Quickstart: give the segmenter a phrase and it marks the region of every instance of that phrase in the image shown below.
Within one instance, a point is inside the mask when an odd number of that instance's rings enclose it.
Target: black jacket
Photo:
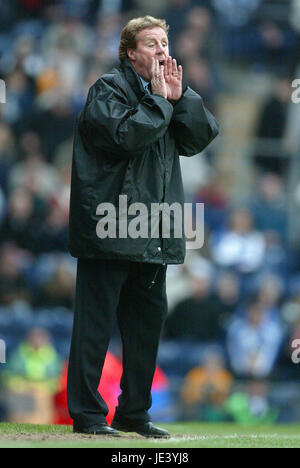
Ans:
[[[108,214],[97,215],[97,205],[107,202],[113,204],[118,215],[119,195],[126,195],[128,205],[138,202],[144,203],[151,210],[151,203],[184,204],[184,196],[179,159],[179,155],[191,156],[203,150],[218,135],[218,125],[214,118],[204,106],[201,97],[190,88],[186,88],[180,100],[173,104],[159,95],[146,93],[136,72],[127,59],[121,65],[103,76],[90,88],[86,104],[78,118],[78,124],[75,132],[71,190],[69,244],[71,255],[80,258],[102,258],[121,259],[139,262],[176,264],[184,262],[185,252],[185,244],[184,231],[181,238],[175,238],[171,223],[170,238],[162,238],[160,225],[159,235],[154,237],[150,235],[146,238],[120,238],[117,230],[117,237],[100,238],[96,231],[97,223]],[[133,220],[134,216],[128,216],[128,223]],[[147,221],[150,227],[150,215]]]

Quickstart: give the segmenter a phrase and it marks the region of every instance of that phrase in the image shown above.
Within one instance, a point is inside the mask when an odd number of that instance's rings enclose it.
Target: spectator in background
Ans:
[[[77,87],[73,89],[71,94],[72,102],[72,109],[76,114],[80,112],[86,100],[86,98],[89,89],[105,71],[105,67],[99,63],[100,64],[95,64],[89,68],[87,70],[84,77],[83,81]]]
[[[266,173],[261,176],[259,183],[257,185],[257,192],[252,198],[251,209],[258,229],[265,233],[273,232],[278,234],[282,242],[286,242],[287,239],[288,229],[287,202],[283,184],[283,179],[279,175],[272,173]]]
[[[134,11],[138,8],[139,4],[138,0],[120,0],[116,2],[112,2],[111,0],[89,0],[91,4],[89,9],[91,17],[94,20],[102,15],[109,14],[117,13],[119,12],[125,14],[130,14],[134,9]],[[75,0],[71,0],[74,2]]]
[[[187,27],[178,37],[175,47],[175,53],[177,54],[179,62],[183,64],[185,71],[184,78],[184,85],[191,85],[200,93],[203,98],[209,100],[208,104],[210,109],[212,109],[218,92],[220,92],[221,82],[217,68],[213,67],[211,62],[207,57],[203,36],[199,33],[195,27]]]
[[[209,230],[218,232],[224,229],[226,222],[229,205],[229,198],[224,188],[224,181],[216,175],[212,175],[207,181],[194,195],[194,203],[202,203],[205,205],[204,216],[205,225]]]
[[[216,281],[216,285],[214,295],[214,303],[217,310],[219,316],[219,320],[223,328],[227,326],[233,314],[237,309],[240,302],[240,287],[239,282],[237,276],[229,272],[222,272],[218,277]]]
[[[15,161],[16,157],[16,144],[14,136],[10,128],[7,124],[0,122],[0,186],[6,194],[8,190],[8,180],[10,171]]]
[[[210,11],[202,6],[195,6],[189,10],[186,16],[186,23],[184,28],[178,36],[175,46],[175,53],[178,57],[179,62],[183,64],[185,72],[184,77],[184,83],[191,85],[197,90],[204,100],[208,100],[208,106],[211,111],[214,105],[214,101],[221,87],[221,81],[219,76],[218,69],[213,66],[212,63],[217,63],[217,58],[220,54],[218,45],[219,41],[214,30]]]
[[[166,320],[165,329],[165,338],[176,340],[196,341],[205,345],[217,342],[220,336],[220,318],[216,309],[214,301],[212,297],[212,266],[205,260],[200,258],[194,260],[187,266],[189,278],[192,290],[192,295],[177,304]]]
[[[84,19],[86,19],[89,9],[94,0],[61,0],[63,10],[65,15],[69,18],[70,16],[73,17]]]
[[[289,274],[290,258],[290,254],[288,244],[283,242],[282,241],[279,235],[275,232],[271,231],[265,234],[265,241],[266,245],[265,260],[263,270],[266,273],[272,273],[276,274],[284,281],[288,281]]]
[[[258,301],[257,297],[253,297],[249,302],[244,316],[235,318],[228,329],[227,342],[227,348],[231,367],[237,376],[242,377],[268,377],[274,368],[283,340],[283,333],[281,323],[270,316],[268,309],[263,304]]]
[[[291,0],[291,6],[289,18],[291,26],[296,35],[296,45],[294,49],[294,53],[293,62],[291,68],[294,72],[297,68],[299,63],[300,55],[300,4],[299,0]]]
[[[6,217],[3,222],[0,232],[0,240],[2,243],[6,241],[14,242],[19,247],[30,251],[34,251],[34,239],[35,231],[37,227],[35,222],[36,220],[34,206],[34,200],[29,191],[23,188],[19,188],[11,192],[10,196],[8,200],[7,211]]]
[[[36,253],[53,251],[67,251],[67,228],[69,204],[70,159],[67,164],[65,158],[59,157],[57,161],[59,171],[52,165],[45,162],[40,150],[40,142],[37,133],[28,132],[23,134],[19,144],[24,156],[24,160],[15,165],[9,174],[8,185],[11,191],[8,201],[7,214],[0,232],[0,239],[14,241],[18,246]]]
[[[19,387],[25,387],[30,384],[35,383],[42,386],[54,394],[57,389],[58,379],[61,369],[61,362],[51,342],[51,338],[49,334],[46,330],[37,328],[31,330],[24,341],[20,344],[18,348],[9,358],[3,375],[6,384],[8,388],[15,390]]]
[[[5,215],[6,202],[4,194],[0,185],[0,231],[1,229],[2,221]]]
[[[299,33],[300,33],[300,5],[299,0],[291,0],[290,18],[290,22],[294,29]]]
[[[57,258],[55,271],[53,273],[48,279],[37,288],[35,300],[35,306],[40,307],[64,307],[72,310],[73,305],[76,275],[72,264],[63,257],[61,259]]]
[[[31,262],[31,254],[21,250],[12,244],[6,244],[2,246],[0,253],[0,306],[9,306],[17,302],[22,302],[31,303],[32,300],[25,274],[25,269]]]
[[[221,59],[220,54],[220,39],[218,36],[213,19],[212,13],[209,9],[202,5],[197,5],[190,9],[186,16],[186,26],[185,30],[195,36],[196,42],[200,55],[204,57],[211,62],[216,63]],[[184,55],[182,59],[185,59]]]
[[[9,32],[9,31],[15,20],[17,15],[17,0],[11,0],[8,2],[3,2],[5,1],[0,2],[0,30],[2,34],[5,32]]]
[[[45,4],[49,3],[49,0],[16,0],[18,8],[18,11],[21,18],[27,17],[32,18],[32,17],[36,18],[40,18],[42,15]]]
[[[6,78],[6,103],[2,111],[2,114],[5,122],[12,126],[17,135],[22,130],[25,118],[31,115],[33,100],[34,97],[30,82],[28,78],[22,70],[15,68]]]
[[[242,62],[248,59],[250,54],[249,47],[250,45],[248,39],[252,31],[251,22],[262,0],[212,0],[212,5],[216,14],[218,23],[222,30],[222,43],[224,50],[224,52],[230,60],[238,60]]]
[[[256,137],[261,140],[258,144],[254,160],[258,168],[263,171],[276,173],[280,175],[285,174],[288,167],[287,153],[286,155],[281,144],[283,139],[286,126],[288,109],[291,98],[292,89],[291,84],[291,80],[286,76],[278,77],[272,94],[263,105],[258,122],[256,133]],[[270,199],[270,194],[271,190],[276,191],[279,196],[280,188],[275,189],[275,181],[273,180],[274,188],[264,187],[262,195]],[[273,200],[277,197],[274,192]],[[267,183],[272,184],[268,180]],[[281,183],[277,182],[278,186]]]
[[[200,55],[200,47],[201,47],[199,35],[192,30],[183,30],[183,32],[179,35],[175,44],[175,52],[178,57],[178,61],[184,65],[188,63],[198,59]]]
[[[257,296],[260,303],[266,308],[268,308],[273,318],[279,317],[279,308],[284,292],[284,285],[280,277],[274,274],[266,274],[259,278],[258,281]]]
[[[55,168],[44,160],[44,156],[38,152],[33,152],[26,155],[25,159],[21,162],[15,164],[13,169],[11,170],[9,178],[9,188],[12,190],[21,188],[29,191],[34,196],[47,200],[47,198],[53,196],[59,188],[59,176]],[[24,146],[25,144],[25,138],[33,138],[29,133],[25,136],[23,136]]]
[[[297,290],[292,293],[285,301],[282,306],[281,312],[282,318],[284,322],[288,329],[290,335],[294,334],[294,328],[298,329],[298,323],[300,323],[300,292],[298,286]]]
[[[214,111],[214,105],[215,99],[219,90],[218,79],[212,68],[207,60],[203,57],[198,57],[197,59],[189,60],[185,65],[185,76],[184,80],[190,84],[202,97],[205,101],[210,111]]]
[[[53,422],[54,413],[53,396],[57,391],[61,366],[61,362],[51,342],[51,338],[47,331],[43,329],[32,329],[26,338],[12,354],[8,360],[4,371],[2,375],[4,387],[9,394],[15,400],[23,398],[28,394],[33,400],[33,408],[29,409],[28,414],[16,415],[12,407],[13,414],[9,414],[9,420],[15,420],[21,422],[25,422],[29,420],[30,422],[49,423]]]
[[[118,63],[118,55],[117,55],[119,40],[122,28],[122,18],[120,14],[106,14],[99,18],[96,30],[96,48],[93,43],[93,52],[94,58],[99,64],[101,68],[104,67],[108,68]]]
[[[70,16],[61,21],[50,24],[42,38],[41,48],[45,59],[45,64],[37,78],[37,89],[41,97],[47,98],[47,92],[52,91],[69,94],[81,85],[85,67],[85,61],[82,59],[93,53],[97,46],[95,43],[95,33],[88,25],[83,23],[78,17]]]
[[[211,252],[213,259],[220,268],[231,268],[242,277],[247,278],[249,274],[253,274],[259,271],[263,264],[265,252],[265,241],[262,233],[257,230],[254,224],[253,217],[250,211],[244,208],[234,210],[231,214],[228,229],[224,232],[212,236]]]
[[[257,227],[264,235],[266,248],[263,269],[266,273],[273,273],[279,275],[285,282],[288,278],[288,274],[290,263],[288,244],[288,223],[287,200],[283,185],[283,179],[279,175],[272,173],[266,173],[261,176],[258,186],[257,194],[253,196],[250,205],[255,221]]]
[[[256,11],[260,4],[262,0],[212,0],[212,4],[216,11],[220,16],[225,24],[234,28],[245,26],[248,24],[252,14]]]
[[[34,132],[38,134],[42,143],[42,151],[45,155],[48,161],[52,162],[57,149],[61,143],[71,138],[73,134],[75,117],[72,111],[71,97],[56,90],[55,95],[51,95],[51,106],[49,110],[40,109],[33,116],[29,126]]]
[[[211,166],[209,164],[206,150],[205,152],[200,153],[198,157],[192,158],[186,158],[182,157],[180,161],[183,182],[185,189],[185,200],[189,203],[193,203],[195,194],[199,189],[199,187],[206,185],[207,182],[210,177]]]
[[[251,53],[249,54],[255,64],[259,64],[263,69],[272,70],[275,72],[281,71],[284,63],[285,66],[290,66],[292,62],[294,53],[294,49],[296,45],[296,39],[294,33],[288,24],[280,24],[279,20],[275,21],[263,17],[255,31],[249,46]]]
[[[22,162],[34,156],[39,156],[43,160],[43,156],[41,148],[41,142],[38,134],[31,131],[27,131],[22,133],[18,141],[18,148],[19,158]]]
[[[225,419],[223,405],[227,398],[233,382],[233,378],[226,369],[222,353],[213,349],[207,349],[202,362],[196,367],[190,370],[185,378],[181,392],[182,404],[182,414],[181,419],[190,421],[191,420],[213,421]]]
[[[88,24],[83,21],[82,15],[70,12],[63,12],[59,21],[54,21],[50,22],[42,37],[41,48],[44,55],[49,56],[55,55],[61,49],[65,52],[69,52],[70,56],[74,58],[77,54],[79,57],[91,51],[91,47],[93,46],[93,29]],[[88,4],[88,0],[85,0],[84,4]],[[62,57],[60,54],[57,58]],[[57,60],[58,64],[61,60]],[[61,64],[62,68],[65,65]]]
[[[273,424],[278,418],[278,410],[271,406],[269,399],[269,393],[268,382],[261,380],[256,380],[251,382],[250,382],[246,388],[234,392],[228,399],[224,407],[229,417],[231,417],[234,422],[241,425]]]
[[[162,13],[162,17],[165,18],[166,22],[170,27],[169,36],[169,40],[170,44],[175,44],[176,39],[183,30],[185,26],[185,22],[186,16],[191,7],[191,0],[168,0],[167,7],[166,11]],[[171,50],[170,52],[172,56],[176,55]]]
[[[45,221],[40,227],[36,234],[36,246],[34,250],[35,252],[40,253],[53,252],[67,252],[68,248],[67,246],[68,242],[68,223],[65,209],[61,206],[54,202],[53,206],[50,206],[49,211],[46,217]]]
[[[166,286],[168,301],[168,307],[172,311],[176,304],[182,300],[190,295],[190,283],[188,278],[185,274],[184,267],[183,265],[170,265],[167,272],[166,279]]]

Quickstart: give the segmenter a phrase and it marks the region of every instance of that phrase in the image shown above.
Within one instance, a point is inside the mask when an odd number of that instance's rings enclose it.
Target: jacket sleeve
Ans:
[[[219,133],[219,126],[216,120],[210,112],[205,108],[201,96],[187,86],[180,100],[174,103],[174,108],[172,120],[176,144],[179,154],[183,156],[192,156],[204,150],[208,145]]]
[[[82,116],[83,120],[89,127],[93,129],[93,143],[99,148],[106,151],[119,150],[121,149],[127,153],[135,153],[143,150],[150,145],[163,136],[167,130],[170,123],[173,111],[173,105],[160,95],[150,95],[146,94],[135,108],[129,105],[125,94],[119,88],[100,80],[89,98]]]

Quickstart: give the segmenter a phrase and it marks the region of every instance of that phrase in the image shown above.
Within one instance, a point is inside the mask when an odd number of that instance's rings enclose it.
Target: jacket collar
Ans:
[[[143,86],[139,76],[136,71],[135,69],[130,62],[129,59],[125,59],[121,61],[121,67],[124,73],[126,79],[129,84],[133,90],[139,100],[144,96],[146,92]]]

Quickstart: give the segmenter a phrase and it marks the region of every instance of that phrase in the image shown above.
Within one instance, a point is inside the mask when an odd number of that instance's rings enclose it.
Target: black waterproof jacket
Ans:
[[[150,221],[151,204],[165,203],[171,205],[175,202],[183,206],[184,197],[180,166],[179,155],[192,156],[202,151],[218,135],[218,124],[209,111],[204,107],[202,98],[187,86],[180,100],[173,103],[159,95],[146,93],[135,70],[128,60],[124,60],[119,67],[102,76],[90,89],[85,106],[79,115],[75,134],[72,172],[70,214],[69,245],[70,253],[76,258],[111,259],[123,259],[137,262],[175,264],[183,263],[185,256],[185,236],[174,237],[173,226],[171,221],[169,238],[163,238],[161,228],[162,218],[154,220],[159,224],[158,230],[151,237]],[[108,211],[103,211],[104,203],[111,203],[116,209],[116,225],[121,217],[119,209],[120,194],[129,205],[140,202],[149,209],[148,213],[149,235],[136,238],[119,234],[119,228],[110,230],[107,223],[108,237],[104,238],[102,225],[102,231],[97,228],[99,221],[107,219]],[[136,219],[140,211],[126,213],[128,224]]]

